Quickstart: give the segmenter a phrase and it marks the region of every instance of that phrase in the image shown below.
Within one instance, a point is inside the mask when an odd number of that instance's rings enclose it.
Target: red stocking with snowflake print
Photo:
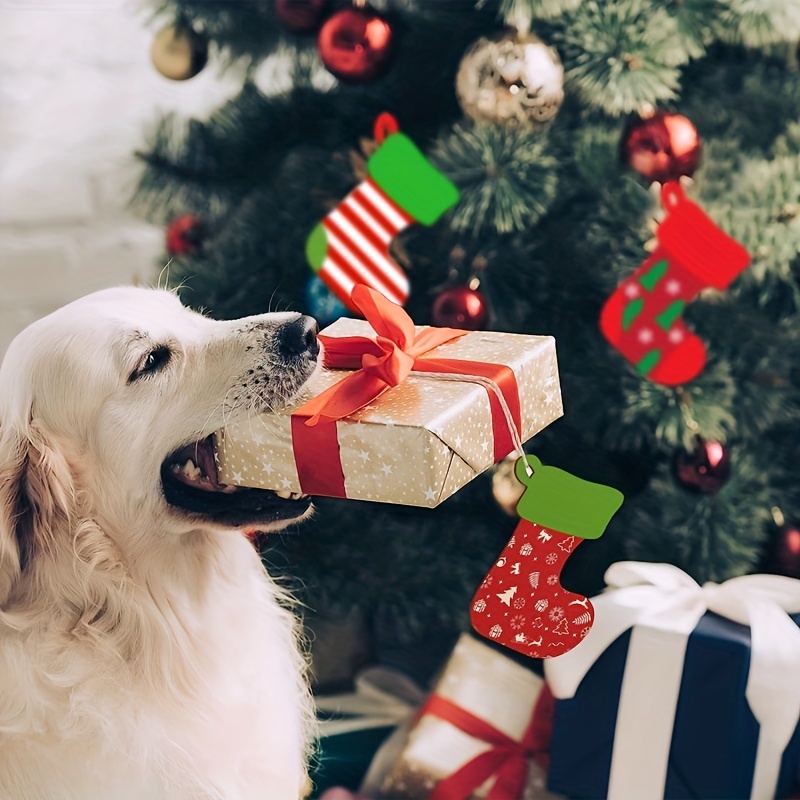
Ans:
[[[487,575],[473,599],[471,618],[475,630],[486,638],[497,640],[528,656],[542,658],[557,656],[573,648],[588,632],[594,620],[594,610],[588,598],[563,589],[560,578],[564,563],[581,542],[579,538],[522,519],[493,569]]]
[[[561,574],[565,563],[583,539],[595,539],[602,535],[610,519],[622,504],[622,493],[610,487],[586,481],[557,468],[542,465],[538,458],[530,455],[516,463],[515,474],[526,488],[516,508],[521,518],[509,542],[473,597],[471,609],[471,621],[476,631],[484,636],[530,657],[549,658],[568,652],[586,636],[594,620],[594,610],[587,597],[565,590],[561,583]]]

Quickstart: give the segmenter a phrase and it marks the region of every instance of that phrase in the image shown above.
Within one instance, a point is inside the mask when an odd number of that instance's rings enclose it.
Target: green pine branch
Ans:
[[[456,230],[467,231],[477,236],[487,227],[499,233],[522,231],[534,226],[547,211],[556,194],[557,188],[556,162],[545,133],[523,129],[506,129],[497,125],[477,124],[473,126],[456,125],[450,134],[440,139],[431,155],[440,170],[457,185],[461,193],[461,199],[452,214],[451,223]]]

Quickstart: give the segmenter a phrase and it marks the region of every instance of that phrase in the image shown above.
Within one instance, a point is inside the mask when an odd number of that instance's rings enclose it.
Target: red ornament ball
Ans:
[[[628,125],[623,136],[622,147],[623,160],[643,176],[653,181],[664,182],[693,174],[700,163],[702,144],[697,129],[686,116],[661,111],[650,117],[637,119]]]
[[[786,523],[779,526],[774,534],[770,543],[770,571],[779,574],[795,578],[800,578],[800,530],[797,525]]]
[[[202,219],[193,215],[185,215],[173,221],[166,230],[166,245],[168,253],[172,256],[191,255],[199,251],[206,237],[206,226]]]
[[[342,10],[334,14],[325,22],[320,31],[318,41],[318,49],[322,60],[326,68],[337,77],[344,81],[359,82],[369,81],[379,75],[386,66],[391,50],[393,32],[388,22],[370,9],[351,8]]]
[[[677,454],[674,465],[676,478],[681,485],[688,489],[706,494],[714,494],[719,490],[729,477],[730,471],[730,454],[721,442],[709,441],[697,437],[695,448],[691,451],[682,450]]]
[[[294,33],[307,33],[317,28],[322,21],[326,8],[327,0],[275,0],[275,13],[283,26]]]
[[[468,330],[481,330],[486,324],[489,317],[488,307],[485,299],[478,291],[465,286],[457,286],[443,291],[435,300],[432,311],[432,318],[433,324],[439,327],[447,327]]]

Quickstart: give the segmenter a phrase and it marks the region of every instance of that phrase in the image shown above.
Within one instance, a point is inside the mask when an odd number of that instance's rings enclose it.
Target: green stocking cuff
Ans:
[[[459,192],[452,183],[433,167],[409,137],[400,132],[388,137],[371,157],[367,164],[369,175],[393,201],[418,222],[427,226],[434,224],[442,214],[458,202]]]
[[[527,487],[517,507],[517,512],[521,518],[572,536],[587,539],[595,539],[600,537],[623,501],[622,493],[611,487],[581,479],[561,469],[543,465],[537,457],[528,454],[526,459],[534,474],[528,477],[522,458],[518,460],[515,468],[516,476]]]

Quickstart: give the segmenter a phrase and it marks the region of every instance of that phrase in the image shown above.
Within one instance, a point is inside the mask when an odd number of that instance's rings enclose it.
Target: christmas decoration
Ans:
[[[318,276],[312,274],[306,286],[306,298],[307,310],[318,322],[322,326],[327,326],[341,317],[349,314],[348,310],[331,292]]]
[[[543,466],[538,458],[530,455],[516,463],[516,476],[526,488],[516,509],[521,518],[508,544],[474,596],[471,611],[472,626],[482,635],[531,657],[544,658],[559,656],[577,646],[587,634],[594,621],[594,610],[586,597],[565,590],[561,584],[561,572],[566,561],[584,538],[595,539],[602,535],[609,521],[622,504],[623,494],[611,487],[585,481],[557,468]]]
[[[206,36],[182,21],[161,29],[155,37],[151,50],[151,60],[157,71],[166,78],[177,81],[187,80],[195,76],[205,67],[208,57],[208,40]]]
[[[328,0],[275,0],[275,13],[280,22],[289,30],[296,33],[307,33],[317,28],[322,21]]]
[[[351,292],[356,283],[370,285],[401,306],[408,297],[409,287],[406,275],[388,253],[391,240],[414,221],[429,227],[459,199],[458,190],[432,166],[408,137],[398,131],[397,122],[389,114],[382,114],[375,122],[375,138],[379,146],[367,162],[368,177],[316,226],[307,240],[306,253],[309,264],[342,303],[357,312],[350,300]]]
[[[456,286],[445,290],[435,299],[431,316],[434,325],[475,331],[485,328],[489,318],[489,313],[486,301],[480,292],[467,286]]]
[[[339,79],[352,82],[364,82],[369,81],[380,75],[387,65],[391,51],[393,36],[393,31],[389,23],[370,8],[352,8],[341,10],[334,14],[325,22],[320,31],[318,41],[318,50],[325,67]]]
[[[730,475],[730,457],[729,452],[722,443],[714,441],[708,441],[696,436],[696,443],[692,451],[681,450],[676,454],[674,466],[675,474],[679,483],[686,488],[707,494],[717,493]]]
[[[783,523],[772,535],[769,547],[771,552],[770,571],[794,578],[800,578],[800,527],[792,523]]]
[[[459,67],[456,80],[457,95],[462,108],[467,115],[477,121],[510,126],[528,126],[547,122],[557,114],[564,97],[563,84],[564,72],[557,51],[532,34],[509,31],[492,36],[481,38],[466,51]]]
[[[686,199],[679,183],[670,182],[663,185],[661,194],[666,216],[657,229],[658,245],[631,277],[624,281],[603,306],[600,323],[602,332],[611,344],[634,365],[636,371],[658,384],[677,385],[693,380],[702,370],[707,359],[704,343],[687,328],[681,317],[685,308],[706,286],[723,290],[750,264],[750,256],[742,246],[717,227],[698,206]]]
[[[533,713],[544,683],[537,675],[502,654],[467,635],[462,635],[432,693],[420,711],[403,750],[384,782],[379,795],[394,800],[466,800],[485,796],[494,800],[519,800],[543,786],[542,774],[534,761],[543,745],[540,724]]]
[[[492,474],[492,490],[494,498],[506,514],[516,517],[516,507],[524,491],[524,485],[515,477],[515,467],[518,456],[514,454],[505,458],[494,467]]]
[[[206,225],[200,217],[193,215],[185,215],[174,220],[168,227],[166,233],[166,245],[168,253],[172,256],[190,255],[199,251],[202,246],[207,234]]]
[[[767,543],[764,560],[764,571],[794,578],[800,578],[800,526],[786,519],[780,508],[772,507],[772,513],[774,524]]]
[[[678,114],[661,111],[650,116],[636,119],[626,127],[622,141],[622,149],[623,159],[635,170],[651,181],[665,182],[693,175],[700,162],[702,147],[701,139],[693,123],[686,117]]]
[[[600,797],[612,799],[677,797],[762,798],[789,797],[800,788],[800,729],[800,687],[796,678],[800,654],[800,581],[773,575],[746,575],[721,583],[701,586],[674,565],[658,563],[618,562],[606,570],[607,591],[592,599],[599,621],[578,648],[560,658],[544,662],[545,679],[557,700],[547,788],[569,797]]]
[[[320,334],[328,369],[317,377],[316,397],[270,414],[232,424],[216,435],[220,482],[309,494],[434,507],[562,414],[553,338],[429,328],[417,330],[406,313],[374,290],[358,285],[352,295],[369,322],[342,318]]]

